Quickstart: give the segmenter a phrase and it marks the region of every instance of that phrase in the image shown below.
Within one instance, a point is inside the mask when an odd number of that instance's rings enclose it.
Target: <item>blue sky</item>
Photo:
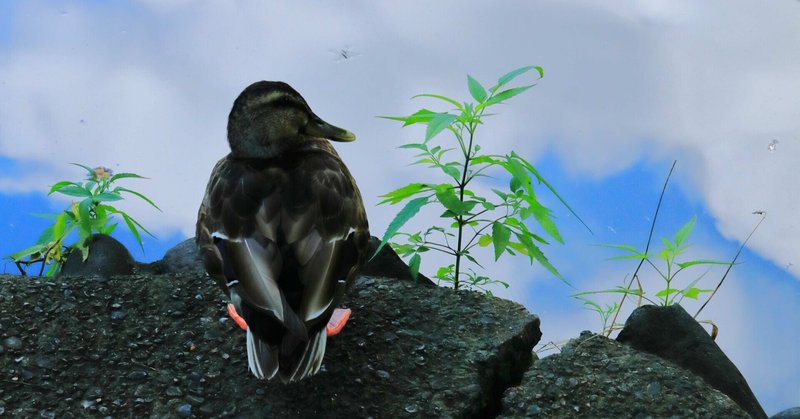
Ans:
[[[346,5],[307,3],[150,1],[123,2],[0,2],[0,238],[1,256],[32,244],[47,221],[28,214],[61,211],[70,201],[44,194],[59,179],[79,179],[84,173],[70,161],[139,173],[149,180],[129,180],[124,184],[155,199],[163,213],[131,199],[119,205],[155,232],[157,239],[146,238],[143,253],[128,234],[117,234],[139,261],[157,260],[171,246],[192,235],[197,206],[214,162],[226,154],[225,129],[227,114],[236,95],[253,80],[285,80],[301,92],[318,115],[357,134],[358,142],[336,145],[363,190],[373,234],[381,235],[398,208],[376,205],[381,194],[412,181],[430,181],[426,172],[407,167],[412,155],[395,147],[421,138],[422,132],[374,116],[406,114],[435,103],[408,99],[419,92],[434,92],[467,100],[466,73],[488,85],[505,72],[526,65],[541,65],[546,74],[536,87],[502,106],[477,135],[486,151],[501,153],[514,149],[535,164],[593,230],[592,235],[543,191],[540,196],[554,211],[566,242],[543,250],[576,288],[570,288],[526,260],[505,257],[488,267],[488,275],[509,281],[512,287],[495,293],[518,301],[543,318],[544,342],[569,339],[585,329],[599,330],[599,319],[569,295],[619,285],[636,263],[605,260],[619,254],[594,244],[617,243],[643,247],[661,188],[672,161],[679,160],[658,219],[655,237],[670,236],[695,214],[698,220],[687,257],[730,260],[759,218],[751,212],[765,210],[768,217],[743,252],[721,290],[701,316],[720,326],[719,344],[739,367],[769,414],[800,404],[800,360],[794,351],[800,344],[800,260],[800,194],[792,192],[800,182],[800,56],[794,47],[800,44],[800,2],[788,0],[760,4],[744,1],[502,1],[489,8],[482,2],[351,2]],[[724,271],[712,268],[700,284],[712,289]],[[423,262],[422,270],[429,273],[446,260],[434,256]],[[647,291],[656,292],[662,283],[643,271]],[[683,285],[706,271],[700,268],[679,279]],[[17,268],[4,260],[3,271],[13,273]],[[429,215],[409,228],[435,221]],[[700,305],[689,301],[685,305],[692,314]],[[350,51],[352,59],[340,59],[341,50]]]

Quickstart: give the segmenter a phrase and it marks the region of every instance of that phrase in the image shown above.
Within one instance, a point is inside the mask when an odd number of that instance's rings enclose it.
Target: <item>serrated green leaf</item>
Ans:
[[[47,248],[47,244],[38,244],[22,250],[14,253],[7,257],[15,261],[19,261],[26,257],[39,252]]]
[[[641,253],[637,248],[630,246],[626,245],[606,244],[596,244],[595,246],[605,247],[618,249],[627,251],[635,254],[640,255]]]
[[[700,293],[706,293],[711,292],[714,290],[712,289],[700,289],[695,287],[691,287],[683,290],[682,289],[681,294],[688,298],[689,298],[697,300],[699,296]]]
[[[61,181],[51,186],[51,187],[48,193],[48,195],[66,186],[76,186],[80,187],[80,185],[74,182],[68,181]]]
[[[405,144],[398,147],[398,148],[405,149],[419,149],[425,151],[429,150],[428,149],[427,145],[420,143],[408,143],[410,144]]]
[[[109,179],[109,183],[113,183],[115,181],[119,179],[127,178],[148,179],[150,179],[134,173],[130,173],[124,172],[123,173],[119,173],[114,175]]]
[[[426,184],[420,183],[412,183],[407,185],[380,196],[382,198],[387,198],[379,202],[379,205],[386,203],[395,204],[409,197],[421,192],[429,189]]]
[[[51,193],[56,192],[70,196],[81,197],[89,197],[93,194],[80,186],[74,185],[70,185],[72,186],[67,186],[63,187],[51,192]]]
[[[656,297],[663,297],[661,298],[668,296],[672,294],[678,293],[681,291],[680,290],[672,288],[667,288],[660,291],[655,294]]]
[[[56,240],[53,235],[54,225],[51,225],[46,228],[43,231],[38,238],[36,242],[36,244],[43,244]]]
[[[588,226],[582,219],[566,202],[549,182],[540,175],[533,165],[515,152],[511,151],[511,157],[517,160],[525,167],[527,171],[535,176],[539,184],[544,184],[570,212],[589,232],[593,234],[592,230]]]
[[[475,79],[468,75],[468,86],[470,93],[475,100],[480,103],[486,101],[487,93],[483,86]]]
[[[696,223],[697,216],[693,216],[674,236],[674,242],[676,247],[680,247],[683,243],[688,237],[691,233]]]
[[[501,162],[491,156],[483,155],[479,155],[481,156],[476,156],[471,159],[470,162],[471,165],[484,164],[498,164]]]
[[[465,110],[464,106],[455,100],[442,95],[434,94],[419,94],[412,97],[412,98],[425,97],[433,98],[445,101],[453,105],[462,112]]]
[[[421,262],[421,258],[419,254],[414,254],[411,258],[408,265],[410,270],[410,272],[412,279],[416,281],[418,277],[419,270]]]
[[[371,259],[377,255],[389,239],[394,236],[401,227],[410,219],[419,212],[420,208],[429,203],[428,197],[421,197],[409,201],[403,209],[401,209],[389,225],[385,233],[381,242],[371,257]]]
[[[492,236],[491,236],[484,234],[485,235],[481,235],[478,241],[480,247],[485,247],[492,243]]]
[[[114,193],[110,193],[106,192],[108,193],[102,193],[95,196],[94,199],[98,201],[104,202],[108,202],[121,200],[124,198],[118,194]]]
[[[54,240],[56,240],[64,236],[66,228],[66,222],[67,218],[66,213],[63,212],[58,215],[54,224],[53,223],[52,236]]]
[[[715,260],[696,260],[692,261],[689,261],[676,264],[681,268],[685,268],[696,265],[730,265],[730,262],[719,261]]]
[[[481,264],[472,256],[468,253],[465,253],[464,256],[473,263],[480,267],[480,268],[485,269],[482,264]]]
[[[459,199],[455,192],[455,190],[451,185],[445,184],[436,185],[436,196],[440,203],[448,210],[457,215],[462,215],[468,212],[467,206]]]
[[[545,231],[549,235],[558,242],[563,244],[564,242],[555,224],[552,220],[551,211],[547,208],[538,203],[536,199],[532,197],[528,197],[532,199],[526,199],[530,206],[530,208],[534,217],[539,224]]]
[[[530,70],[536,68],[532,66],[527,66],[509,72],[498,79],[497,85],[493,88],[492,92],[503,86],[511,81],[515,78],[524,73]],[[540,67],[535,67],[539,70],[540,78],[543,76],[543,72]]]
[[[452,178],[456,181],[460,181],[461,173],[459,169],[450,165],[440,165],[441,170],[450,177]]]
[[[118,190],[130,193],[134,195],[135,195],[149,204],[158,210],[161,211],[161,209],[152,201],[149,198],[142,194],[133,190],[121,187],[116,188],[116,190]]]
[[[529,85],[505,90],[490,97],[484,102],[477,106],[476,107],[476,111],[480,111],[482,109],[496,104],[501,103],[512,98],[517,95],[529,89],[535,85]]]
[[[90,215],[90,211],[93,204],[92,199],[85,199],[80,202],[78,207],[79,209],[78,213],[80,218],[79,221],[79,230],[83,230],[90,233],[91,232]]]
[[[507,250],[508,245],[510,238],[511,232],[509,228],[504,225],[498,222],[492,222],[492,241],[494,246],[494,250],[495,260],[498,260],[502,253]]]
[[[457,116],[447,113],[438,113],[432,118],[428,124],[425,137],[425,141],[427,142],[449,126],[452,122],[456,120]]]

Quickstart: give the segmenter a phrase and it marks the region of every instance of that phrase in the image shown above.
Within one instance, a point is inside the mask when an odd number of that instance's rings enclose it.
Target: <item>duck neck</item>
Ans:
[[[291,140],[258,142],[256,141],[229,141],[231,149],[231,156],[238,159],[269,159],[278,158],[288,153],[309,150],[323,150],[335,154],[335,151],[328,140],[320,138],[304,136],[300,136]]]

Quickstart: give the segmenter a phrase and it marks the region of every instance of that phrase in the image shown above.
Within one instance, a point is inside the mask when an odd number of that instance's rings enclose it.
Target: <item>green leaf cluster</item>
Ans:
[[[603,331],[608,332],[623,325],[619,324],[607,325],[608,316],[619,310],[620,305],[616,304],[602,308],[595,302],[585,297],[591,295],[613,293],[636,296],[641,300],[646,300],[652,304],[666,306],[681,302],[685,298],[698,300],[701,293],[712,293],[715,289],[707,289],[696,287],[704,275],[700,275],[683,287],[675,287],[675,277],[689,267],[703,265],[731,265],[731,262],[704,259],[690,260],[679,262],[678,257],[684,253],[689,247],[686,242],[696,223],[696,215],[680,228],[671,239],[661,238],[663,248],[654,253],[640,250],[632,246],[616,244],[599,244],[599,246],[620,250],[627,254],[610,258],[608,260],[639,260],[649,265],[664,282],[665,286],[654,294],[656,301],[647,296],[641,283],[636,276],[637,287],[618,286],[614,288],[605,290],[582,292],[572,295],[585,303],[589,309],[599,313],[603,322]]]
[[[418,124],[426,125],[424,141],[404,144],[399,148],[416,151],[412,165],[422,165],[432,170],[431,182],[409,184],[383,195],[380,204],[405,204],[389,225],[375,254],[388,243],[403,257],[408,258],[412,275],[417,277],[421,261],[421,255],[429,251],[437,251],[453,256],[454,263],[438,269],[434,277],[441,282],[450,283],[456,290],[463,284],[484,290],[487,284],[498,283],[508,287],[507,283],[489,278],[463,266],[465,260],[478,267],[484,268],[471,252],[477,246],[493,246],[495,261],[505,254],[527,256],[532,264],[536,261],[557,277],[564,279],[545,256],[539,246],[549,244],[548,239],[563,243],[551,210],[538,201],[534,185],[544,185],[577,217],[556,191],[527,160],[513,151],[503,155],[482,153],[476,138],[476,131],[491,114],[486,113],[491,107],[507,101],[534,86],[506,87],[518,76],[532,72],[543,78],[543,68],[530,66],[517,69],[502,76],[488,89],[471,76],[467,75],[467,87],[474,102],[461,102],[443,95],[424,93],[414,97],[433,99],[453,108],[442,112],[423,108],[407,116],[382,117],[404,123],[403,127]],[[440,212],[441,223],[416,232],[404,232],[400,229],[425,206],[435,206]],[[480,196],[471,186],[476,179],[498,171],[508,176],[507,190],[493,189],[493,196]],[[533,220],[548,238],[534,232],[529,225]],[[438,135],[446,131],[451,135],[445,141]]]
[[[116,181],[127,178],[146,179],[134,173],[123,173],[113,174],[110,169],[102,167],[93,168],[75,163],[71,163],[87,171],[85,182],[62,181],[55,183],[50,189],[48,195],[57,193],[82,199],[78,201],[73,201],[67,209],[57,214],[39,214],[44,217],[54,219],[53,224],[45,229],[40,235],[35,245],[11,254],[7,257],[15,262],[24,275],[23,265],[41,263],[40,275],[52,276],[58,273],[70,251],[76,249],[81,252],[84,261],[90,256],[87,240],[94,232],[109,235],[115,230],[114,215],[119,215],[138,242],[142,246],[140,230],[149,235],[153,236],[146,228],[125,212],[109,203],[124,200],[123,193],[134,195],[160,211],[157,205],[146,196],[134,190],[114,185]],[[78,240],[69,246],[63,244],[72,232],[77,232]]]

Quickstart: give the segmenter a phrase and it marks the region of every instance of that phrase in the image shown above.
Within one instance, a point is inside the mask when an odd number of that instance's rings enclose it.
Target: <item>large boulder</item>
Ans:
[[[172,273],[187,272],[199,274],[205,274],[205,269],[203,265],[202,259],[199,254],[198,247],[193,237],[185,240],[167,251],[161,261],[158,262],[160,272],[167,273]]]
[[[132,274],[136,265],[132,256],[124,245],[111,236],[99,234],[94,234],[85,241],[90,250],[88,257],[84,262],[82,252],[77,249],[71,250],[59,273],[62,276],[106,277],[113,275],[128,275]]]
[[[727,395],[754,418],[768,418],[741,373],[698,322],[678,304],[669,306],[659,306],[647,305],[638,308],[631,313],[617,339],[639,350],[653,354],[670,361],[692,372],[703,379],[716,389]]]
[[[614,418],[621,417],[634,418],[661,417],[724,418],[750,418],[748,414],[726,395],[716,390],[700,378],[662,358],[646,353],[589,332],[583,332],[579,338],[571,340],[559,353],[538,360],[525,374],[521,385],[507,390],[503,402],[502,418],[534,417],[539,418]]]

